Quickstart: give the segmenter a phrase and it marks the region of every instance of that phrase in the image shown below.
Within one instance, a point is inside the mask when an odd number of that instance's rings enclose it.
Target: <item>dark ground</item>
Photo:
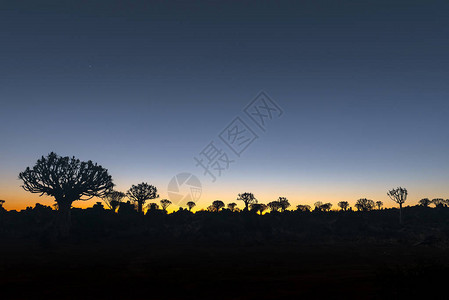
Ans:
[[[100,208],[72,211],[72,224],[70,236],[64,239],[54,237],[56,212],[49,207],[37,206],[21,212],[2,212],[0,222],[0,299],[216,299],[449,299],[447,288],[449,281],[449,207],[432,208],[412,207],[404,209],[405,221],[401,226],[398,221],[398,211],[393,209],[364,212],[329,212],[305,213],[290,211],[262,215],[224,211],[218,213],[181,211],[171,214],[155,211],[143,216],[131,211],[117,214]]]
[[[419,296],[429,299],[448,299],[446,288],[449,278],[449,251],[439,247],[424,246],[376,245],[351,243],[324,245],[297,245],[265,244],[247,246],[201,245],[177,244],[153,245],[149,242],[133,241],[128,239],[78,243],[69,241],[45,247],[30,243],[2,241],[0,253],[0,277],[1,299],[29,299],[33,298],[68,299],[253,299],[415,299]]]

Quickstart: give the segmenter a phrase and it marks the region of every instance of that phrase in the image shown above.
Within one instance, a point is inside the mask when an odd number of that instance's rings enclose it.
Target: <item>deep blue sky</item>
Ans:
[[[18,208],[33,204],[37,198],[22,191],[17,176],[20,171],[51,151],[85,160],[91,159],[109,169],[119,189],[125,191],[132,184],[144,181],[157,185],[162,197],[167,197],[167,185],[171,177],[180,172],[193,172],[203,183],[203,196],[198,205],[205,206],[217,198],[231,203],[239,192],[252,191],[264,203],[285,195],[295,204],[311,204],[317,200],[335,203],[345,199],[352,204],[361,197],[384,201],[387,207],[391,205],[386,195],[387,190],[400,185],[409,188],[410,205],[424,197],[449,198],[448,82],[449,76],[449,5],[442,1],[202,1],[193,3],[189,1],[93,1],[89,2],[55,1],[7,1],[0,4],[0,199],[7,199],[6,208]],[[273,121],[265,133],[255,132],[260,136],[214,184],[196,167],[193,158],[237,116],[244,116],[242,109],[262,90],[266,91],[284,110],[282,117]]]

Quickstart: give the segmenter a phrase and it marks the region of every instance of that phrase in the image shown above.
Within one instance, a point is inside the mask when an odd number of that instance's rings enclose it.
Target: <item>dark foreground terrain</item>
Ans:
[[[405,223],[398,225],[397,210],[361,213],[355,212],[300,213],[292,212],[265,215],[225,213],[192,213],[184,212],[167,215],[163,213],[143,216],[113,214],[107,211],[74,211],[72,229],[69,237],[62,239],[53,237],[51,227],[52,218],[33,210],[26,212],[4,214],[0,239],[0,299],[245,299],[418,299],[449,299],[447,288],[449,277],[448,209],[408,208],[405,212]]]
[[[449,256],[447,250],[423,246],[409,247],[350,244],[340,245],[257,245],[240,247],[176,245],[156,245],[134,241],[104,241],[79,244],[67,242],[47,249],[19,244],[2,245],[0,271],[1,299],[30,299],[34,298],[63,299],[230,299],[288,299],[292,298],[315,299],[413,299],[417,296],[436,299],[447,299],[447,280],[449,276]]]

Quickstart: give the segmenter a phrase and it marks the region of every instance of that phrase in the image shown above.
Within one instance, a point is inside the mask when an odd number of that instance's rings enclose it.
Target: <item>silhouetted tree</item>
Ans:
[[[0,208],[2,208],[4,203],[5,203],[5,200],[0,200]]]
[[[349,207],[349,203],[346,201],[340,201],[338,204],[338,206],[342,209],[340,210],[346,211]]]
[[[156,203],[150,203],[146,206],[147,210],[151,210],[152,211],[157,210],[159,209],[159,205]]]
[[[317,211],[321,211],[323,210],[322,207],[323,203],[320,201],[318,201],[314,203],[315,209],[313,210]]]
[[[70,211],[73,202],[79,200],[88,200],[94,197],[104,197],[105,193],[113,188],[112,178],[108,173],[107,169],[89,160],[88,162],[82,162],[74,157],[61,157],[52,151],[47,157],[42,156],[32,168],[27,167],[25,171],[20,173],[19,177],[24,183],[22,186],[24,190],[33,193],[40,193],[40,197],[45,194],[54,198],[58,206],[59,215],[58,220],[58,226],[61,235],[65,236],[69,233],[71,215]]]
[[[163,199],[159,201],[161,202],[160,203],[163,210],[166,211],[168,207],[169,206],[173,203],[169,200],[167,199]]]
[[[107,192],[106,192],[103,198],[102,199],[106,204],[112,211],[116,212],[116,211],[120,204],[126,196],[125,193],[117,191],[111,190]]]
[[[256,213],[262,214],[264,210],[265,211],[267,209],[267,205],[260,203],[252,203],[250,206],[251,211],[252,211]]]
[[[400,213],[399,217],[400,221],[400,224],[402,224],[402,207],[403,203],[405,203],[408,193],[406,189],[404,188],[398,187],[398,188],[390,190],[387,194],[393,201],[399,204],[399,208]]]
[[[186,205],[187,205],[189,210],[190,212],[192,208],[196,206],[196,203],[192,201],[188,201]]]
[[[258,203],[253,203],[249,205],[249,210],[253,212],[257,212],[256,213],[260,210],[259,209],[260,204]]]
[[[279,211],[281,209],[280,202],[278,201],[272,201],[267,204],[267,206],[270,210],[272,212]]]
[[[429,198],[424,198],[422,199],[417,203],[421,206],[426,207],[427,207],[432,203],[431,200],[427,199]]]
[[[380,210],[383,206],[383,202],[381,201],[376,201],[375,206],[376,204],[377,209]]]
[[[279,197],[278,200],[280,207],[280,208],[284,213],[286,209],[291,206],[291,205],[286,197]]]
[[[311,211],[311,207],[308,205],[297,205],[297,211],[305,212],[309,212]]]
[[[230,211],[234,212],[237,206],[237,204],[235,203],[229,203],[227,206]]]
[[[321,205],[321,208],[322,210],[327,212],[331,210],[332,204],[330,203],[325,203]]]
[[[243,201],[245,205],[245,209],[244,210],[248,211],[250,203],[251,204],[257,203],[257,199],[255,197],[252,193],[244,192],[246,193],[238,194],[238,198],[235,200],[238,200]]]
[[[143,206],[147,200],[150,200],[158,198],[159,196],[157,193],[157,188],[154,186],[144,182],[137,185],[132,185],[132,187],[126,193],[127,197],[137,205],[137,210],[140,214],[142,211]]]
[[[447,201],[444,199],[440,198],[436,198],[431,201],[434,206],[435,204],[435,207],[446,207],[447,205]]]
[[[355,205],[354,206],[358,209],[356,210],[363,211],[369,211],[373,209],[374,209],[375,205],[374,201],[364,198],[360,198],[362,199],[357,200]]]
[[[224,207],[225,207],[225,203],[224,205],[223,201],[219,200],[215,200],[214,202],[213,200],[212,206],[214,209],[214,211],[218,212],[218,211]]]
[[[289,206],[290,208],[290,204],[287,198],[285,197],[280,197],[275,201],[270,202],[266,205],[272,212],[281,210],[284,212]]]

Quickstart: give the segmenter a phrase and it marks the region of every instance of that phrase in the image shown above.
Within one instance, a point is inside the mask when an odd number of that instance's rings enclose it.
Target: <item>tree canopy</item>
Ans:
[[[253,193],[246,192],[244,193],[238,194],[237,200],[243,201],[245,205],[245,210],[248,211],[250,204],[252,204],[257,203],[257,199],[255,197]]]
[[[143,205],[144,205],[147,200],[150,200],[158,198],[159,196],[157,193],[157,188],[154,186],[144,182],[141,183],[136,185],[132,185],[130,189],[128,190],[126,194],[128,198],[136,204],[138,209],[138,212],[142,212]]]
[[[112,177],[108,174],[108,170],[90,160],[86,162],[82,162],[74,157],[62,157],[53,152],[46,157],[42,156],[32,168],[27,167],[25,171],[20,173],[19,177],[23,182],[23,189],[32,193],[40,193],[41,196],[45,194],[54,197],[56,201],[61,207],[61,202],[72,202],[76,200],[88,200],[94,197],[103,197],[114,185],[112,181]]]

